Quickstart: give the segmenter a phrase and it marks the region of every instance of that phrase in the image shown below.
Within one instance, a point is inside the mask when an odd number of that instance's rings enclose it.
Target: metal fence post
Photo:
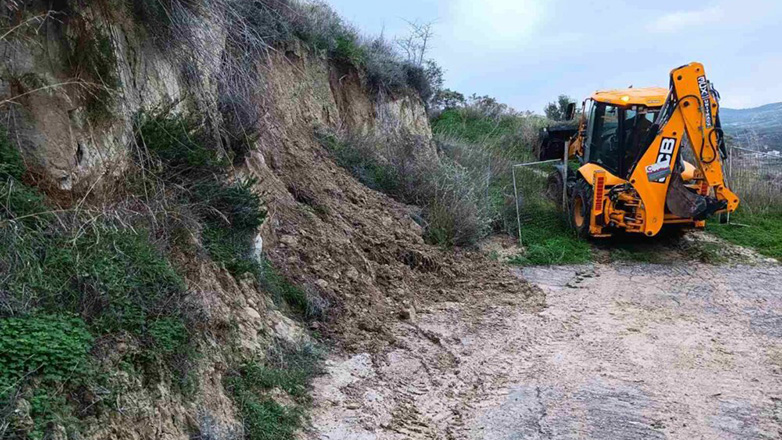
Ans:
[[[732,144],[728,150],[729,157],[728,158],[728,177],[729,184],[732,188],[734,183],[733,176],[733,166],[734,148]],[[731,223],[731,214],[729,211],[727,214],[727,224],[730,225]]]
[[[569,170],[568,164],[570,144],[570,141],[566,141],[563,158],[563,186],[562,209],[564,213],[567,213],[567,182]]]
[[[518,191],[516,177],[516,166],[513,166],[512,168],[514,191],[515,200],[517,219],[518,233],[519,241],[519,245],[523,247],[521,232],[521,227],[520,210],[518,196]]]

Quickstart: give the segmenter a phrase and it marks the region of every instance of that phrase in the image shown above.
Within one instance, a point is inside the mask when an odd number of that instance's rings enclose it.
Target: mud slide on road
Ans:
[[[782,268],[778,265],[736,266],[685,265],[627,265],[516,269],[516,275],[540,286],[547,293],[546,308],[533,313],[516,297],[493,298],[467,303],[442,303],[417,312],[411,321],[400,321],[393,331],[397,343],[383,354],[334,357],[328,362],[327,374],[316,380],[312,438],[361,440],[426,439],[782,439]]]

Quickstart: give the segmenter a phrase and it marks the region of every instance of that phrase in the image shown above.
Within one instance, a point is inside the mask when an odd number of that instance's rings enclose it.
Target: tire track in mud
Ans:
[[[779,265],[735,266],[626,264],[571,267],[514,269],[517,276],[541,287],[547,294],[547,306],[540,312],[531,312],[522,299],[510,296],[483,298],[474,301],[433,304],[392,328],[395,341],[384,353],[331,358],[325,375],[317,379],[314,392],[313,429],[305,438],[360,440],[433,439],[692,439],[774,439],[782,437],[779,414],[782,409],[782,270]]]

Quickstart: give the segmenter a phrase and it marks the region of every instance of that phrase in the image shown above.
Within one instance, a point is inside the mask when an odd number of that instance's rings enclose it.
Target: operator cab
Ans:
[[[587,120],[582,163],[593,163],[601,166],[614,175],[623,179],[629,179],[635,165],[653,138],[649,132],[657,118],[668,93],[668,89],[658,88],[630,89],[597,92],[584,103],[584,114]]]
[[[647,140],[651,140],[649,132],[659,114],[660,108],[649,108],[637,105],[622,107],[592,100],[588,109],[587,133],[584,151],[584,163],[596,163],[618,177],[628,179],[633,170],[633,166],[645,150]]]

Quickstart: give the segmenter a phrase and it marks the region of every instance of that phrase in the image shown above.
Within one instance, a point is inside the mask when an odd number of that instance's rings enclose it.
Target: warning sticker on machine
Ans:
[[[658,163],[646,167],[646,171],[649,182],[664,182],[667,177],[671,174],[670,163],[662,162],[663,163]]]

